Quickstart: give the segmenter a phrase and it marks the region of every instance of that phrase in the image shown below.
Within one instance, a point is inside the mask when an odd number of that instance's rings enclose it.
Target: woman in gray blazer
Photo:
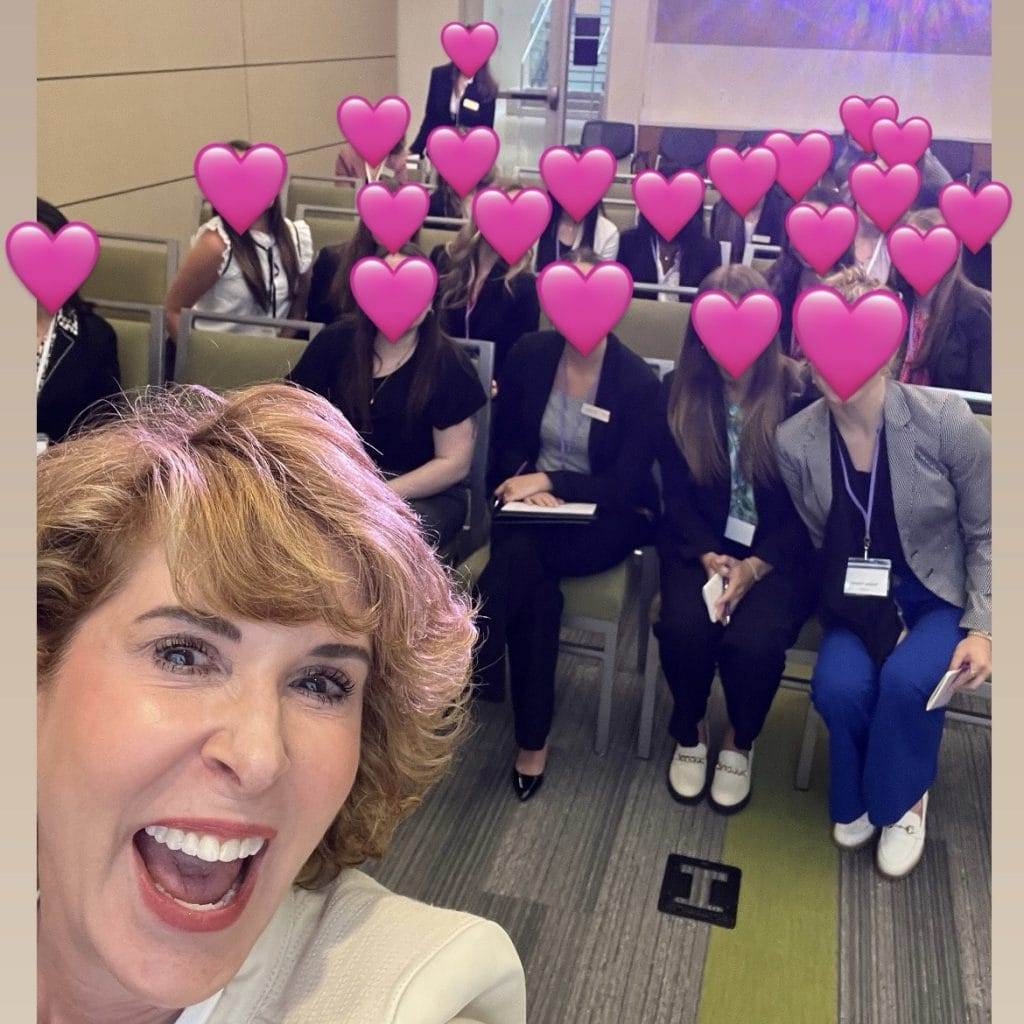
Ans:
[[[935,778],[945,711],[924,709],[931,692],[947,671],[963,668],[955,687],[974,689],[989,676],[991,665],[991,590],[990,437],[964,401],[954,394],[891,381],[886,366],[843,403],[816,371],[813,376],[824,397],[781,425],[776,433],[780,471],[821,558],[823,639],[812,681],[812,699],[830,729],[831,803],[835,842],[846,849],[866,846],[882,827],[876,860],[882,873],[899,878],[913,869],[923,853],[928,790]],[[879,285],[853,267],[825,281],[851,302]]]

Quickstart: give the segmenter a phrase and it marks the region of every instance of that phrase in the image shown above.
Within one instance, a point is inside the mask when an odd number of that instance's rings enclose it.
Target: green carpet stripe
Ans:
[[[826,798],[827,770],[824,728],[819,742],[811,789],[804,794],[792,786],[806,708],[806,695],[781,689],[755,751],[753,790],[750,805],[729,821],[720,861],[743,870],[736,929],[711,928],[698,1024],[834,1024],[837,1018],[838,954],[838,853],[831,842]]]

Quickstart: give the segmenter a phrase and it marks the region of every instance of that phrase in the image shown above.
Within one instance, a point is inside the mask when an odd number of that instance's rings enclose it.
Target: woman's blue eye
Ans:
[[[168,637],[157,642],[154,654],[157,665],[170,671],[188,674],[206,674],[212,670],[211,658],[212,654],[207,646],[198,639],[189,637]]]

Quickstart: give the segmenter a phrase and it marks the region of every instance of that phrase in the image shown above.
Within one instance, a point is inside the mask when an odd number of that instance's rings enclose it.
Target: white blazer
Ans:
[[[213,1024],[526,1024],[525,979],[520,959],[507,933],[497,924],[466,913],[434,907],[394,894],[360,871],[348,869],[324,891],[310,892],[294,887],[257,942],[240,971],[222,991],[208,1020]]]

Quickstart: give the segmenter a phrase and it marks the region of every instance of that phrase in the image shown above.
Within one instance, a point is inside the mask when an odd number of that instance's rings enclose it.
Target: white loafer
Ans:
[[[836,845],[845,850],[858,850],[867,845],[873,838],[877,831],[876,826],[872,825],[866,812],[850,823],[834,823],[833,838]]]
[[[752,771],[753,749],[747,755],[737,751],[722,750],[719,754],[710,790],[710,802],[714,809],[727,814],[735,813],[745,807],[750,798]]]
[[[920,815],[909,810],[897,823],[883,828],[877,851],[876,862],[878,869],[889,878],[902,878],[909,874],[918,863],[923,855],[926,833],[926,820],[929,794],[925,793],[923,800],[922,811]]]
[[[690,804],[698,802],[703,798],[707,785],[707,745],[699,742],[696,746],[686,747],[676,744],[674,753],[668,769],[668,785],[670,793],[678,802]]]

